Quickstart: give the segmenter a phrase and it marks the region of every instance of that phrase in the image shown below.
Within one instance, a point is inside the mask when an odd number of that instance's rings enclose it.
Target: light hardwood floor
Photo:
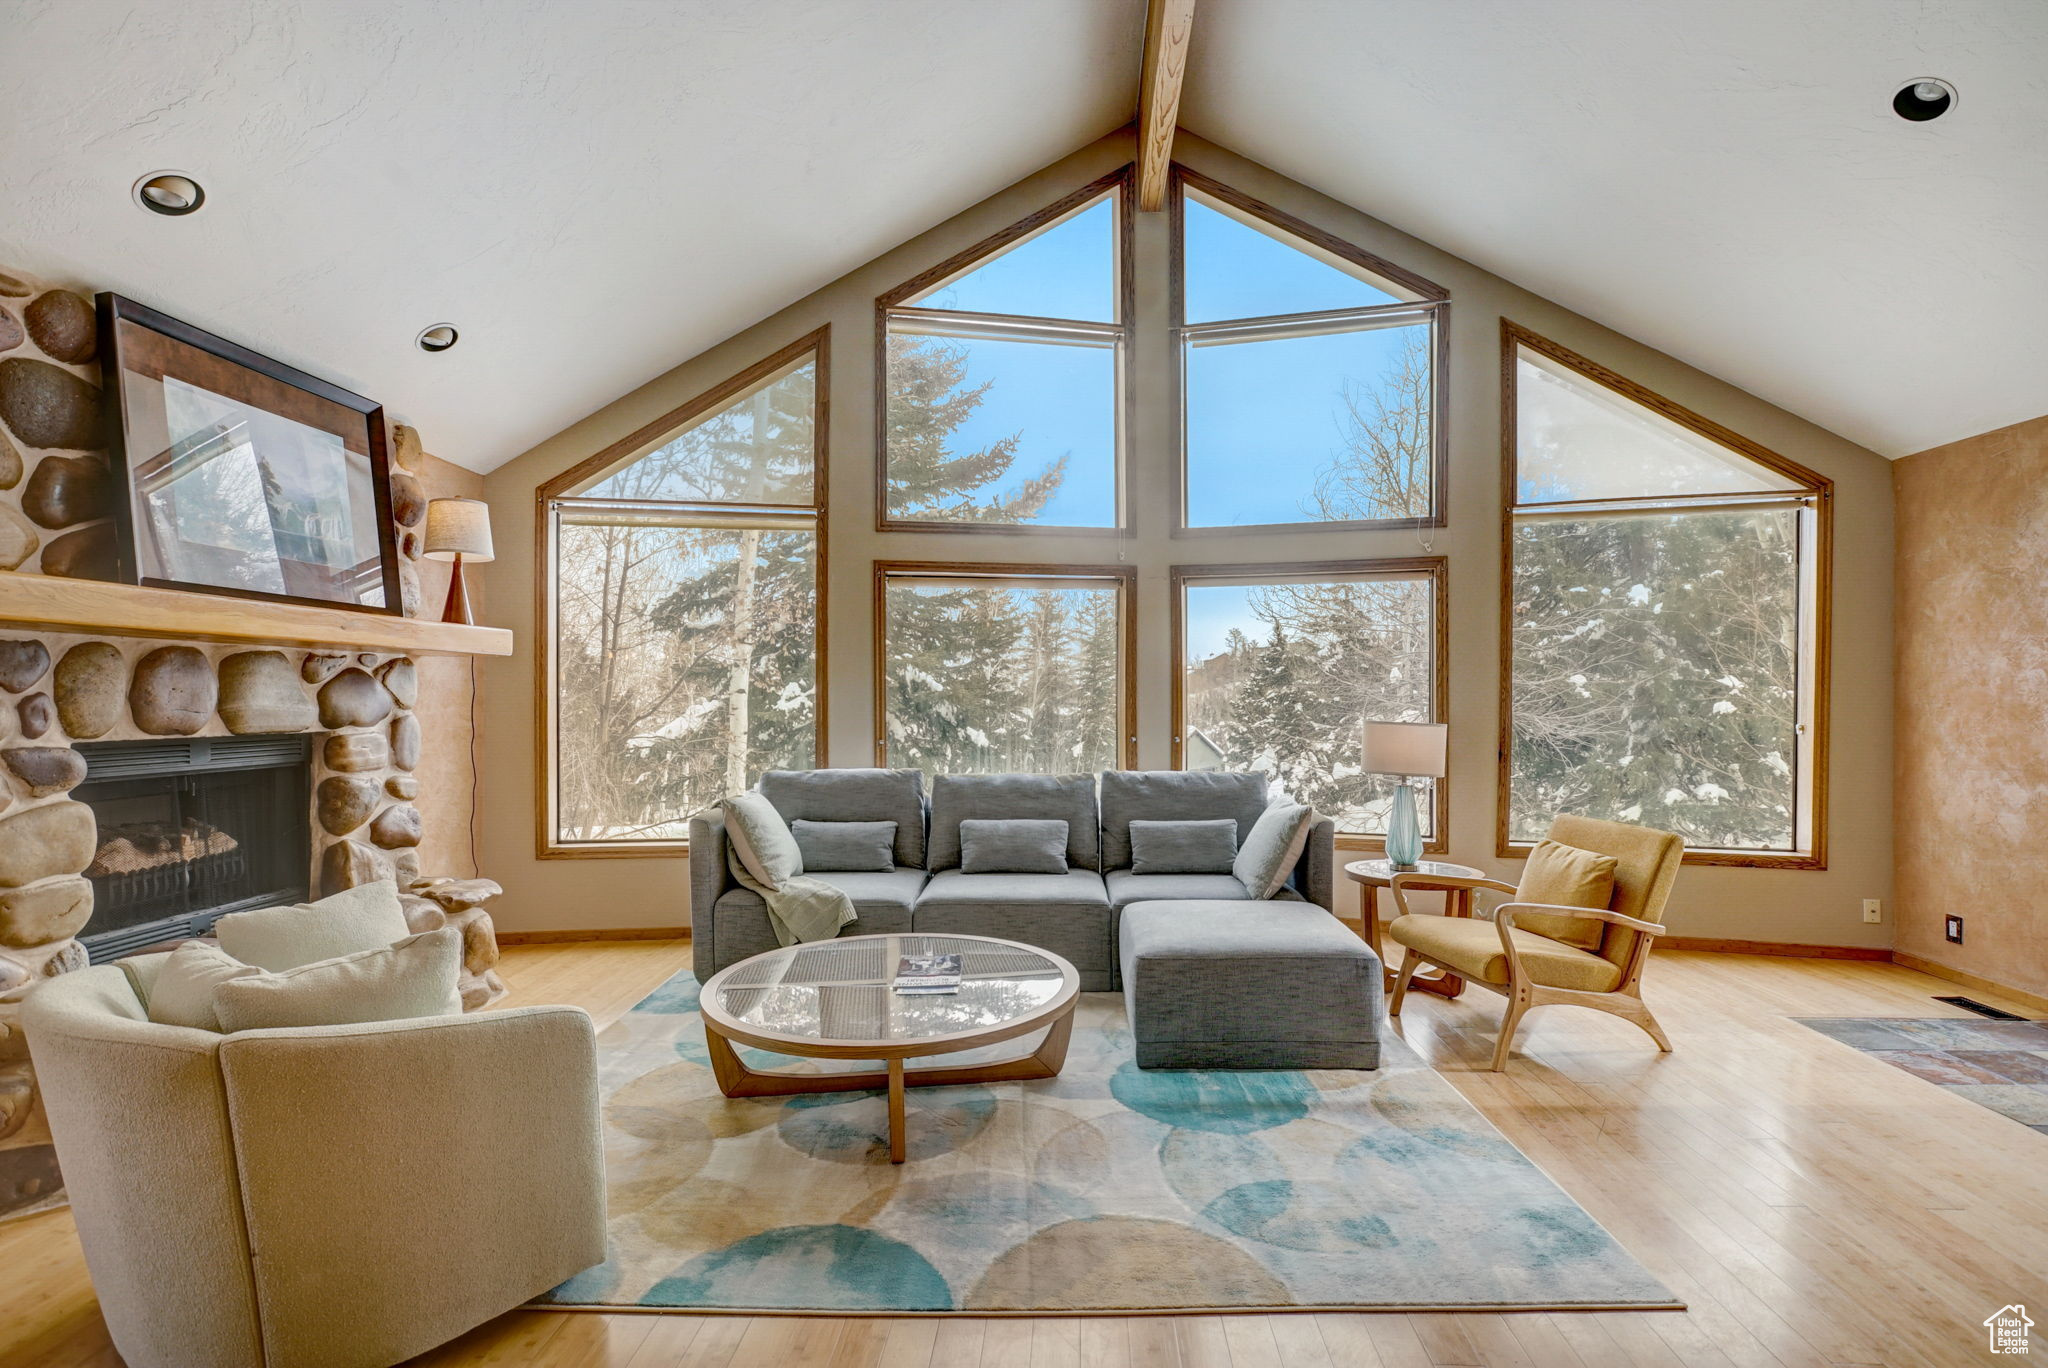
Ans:
[[[2048,1138],[1792,1022],[1791,1016],[1960,1016],[1930,999],[1953,986],[1895,965],[1671,952],[1654,957],[1645,988],[1678,1049],[1663,1057],[1629,1024],[1556,1007],[1534,1014],[1507,1074],[1487,1073],[1498,998],[1412,999],[1400,1029],[1452,1082],[1690,1304],[1687,1313],[1319,1314],[1101,1318],[883,1319],[513,1312],[415,1362],[435,1368],[1106,1368],[1796,1368],[1994,1363],[1979,1322],[2008,1303],[2021,1302],[2048,1328]],[[0,1226],[0,1364],[12,1368],[111,1368],[117,1366],[65,1211]],[[688,961],[687,946],[672,941],[512,947],[503,966],[518,1002],[575,1001],[607,1022]]]

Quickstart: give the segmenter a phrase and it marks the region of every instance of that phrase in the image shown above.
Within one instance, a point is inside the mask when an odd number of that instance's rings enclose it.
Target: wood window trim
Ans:
[[[534,634],[535,856],[539,860],[680,858],[689,856],[688,840],[631,842],[563,842],[559,837],[555,752],[558,721],[555,636],[557,621],[554,501],[583,486],[666,435],[720,409],[776,373],[808,355],[814,359],[814,458],[811,505],[790,506],[813,511],[817,584],[815,641],[816,717],[813,763],[825,767],[828,758],[827,631],[828,484],[830,433],[830,324],[812,331],[537,486],[534,506],[535,626]],[[700,500],[689,503],[697,507],[752,507]]]
[[[1170,489],[1171,539],[1193,539],[1274,533],[1314,533],[1436,529],[1448,526],[1450,292],[1445,287],[1267,203],[1179,163],[1172,164],[1169,179],[1169,344],[1173,359],[1167,407],[1173,429],[1174,456]],[[1186,320],[1185,196],[1188,189],[1207,196],[1417,295],[1417,301],[1380,306],[1389,312],[1406,307],[1426,317],[1431,327],[1431,488],[1429,513],[1422,517],[1279,523],[1212,527],[1188,525],[1186,333],[1221,324],[1189,325]],[[1317,313],[1361,313],[1375,310],[1334,310],[1274,316],[1271,321],[1312,317]],[[1253,320],[1226,320],[1237,325]]]
[[[890,579],[976,577],[991,579],[1084,579],[1113,582],[1118,590],[1118,636],[1121,682],[1119,702],[1121,768],[1134,769],[1137,764],[1138,709],[1137,666],[1137,567],[1130,565],[899,560],[873,561],[872,633],[873,713],[873,764],[888,768],[887,735],[887,592]]]
[[[1500,318],[1502,512],[1495,854],[1501,858],[1526,858],[1536,843],[1510,839],[1513,724],[1513,606],[1514,534],[1519,508],[1517,377],[1518,350],[1525,347],[1695,433],[1803,486],[1772,500],[1744,498],[1743,502],[1809,500],[1814,513],[1813,554],[1800,564],[1802,609],[1811,596],[1810,624],[1802,623],[1800,722],[1807,728],[1804,768],[1811,775],[1805,792],[1807,848],[1788,852],[1688,848],[1681,859],[1689,865],[1790,870],[1827,869],[1832,617],[1833,480],[1509,319]],[[1626,516],[1626,510],[1605,507],[1625,500],[1586,500],[1587,516]],[[1526,510],[1542,516],[1564,516],[1573,505],[1542,504]],[[1645,500],[1683,506],[1685,499]]]
[[[1134,529],[1135,510],[1128,495],[1126,454],[1135,410],[1129,366],[1135,307],[1135,164],[1127,164],[1067,194],[877,296],[875,308],[875,531],[1115,538],[1128,536]],[[1117,321],[1109,324],[1031,316],[956,314],[961,318],[1028,326],[1054,324],[1113,337],[1115,387],[1114,476],[1115,523],[1108,528],[891,518],[889,510],[888,398],[888,342],[891,318],[915,298],[1105,195],[1114,195],[1117,209],[1116,281]]]
[[[1382,579],[1422,576],[1431,584],[1431,710],[1434,721],[1449,720],[1448,675],[1449,628],[1448,557],[1433,556],[1227,564],[1176,564],[1168,572],[1171,619],[1171,687],[1170,740],[1173,770],[1184,768],[1186,717],[1186,588],[1204,580],[1235,586],[1262,578],[1298,582],[1340,577]],[[1450,776],[1435,781],[1432,809],[1432,835],[1423,848],[1427,854],[1445,854],[1450,848]],[[1384,852],[1384,836],[1359,833],[1340,833],[1335,837],[1338,850]]]

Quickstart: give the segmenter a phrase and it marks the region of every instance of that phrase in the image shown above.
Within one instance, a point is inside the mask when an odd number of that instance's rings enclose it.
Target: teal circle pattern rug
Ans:
[[[1377,1071],[1149,1071],[1136,1068],[1119,994],[1082,995],[1064,1072],[1045,1081],[914,1089],[908,1095],[908,1162],[889,1163],[885,1096],[867,1091],[731,1100],[718,1092],[705,1049],[694,978],[681,973],[601,1034],[599,1068],[607,1147],[609,1250],[607,1261],[553,1290],[540,1305],[857,1313],[1315,1309],[1673,1308],[1680,1305],[1655,1277],[1396,1036]],[[839,1066],[741,1049],[749,1065],[814,1073]],[[1030,1050],[1029,1038],[986,1052],[991,1059]]]

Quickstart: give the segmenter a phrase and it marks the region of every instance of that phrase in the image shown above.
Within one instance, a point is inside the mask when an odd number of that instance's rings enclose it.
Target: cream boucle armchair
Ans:
[[[592,1021],[579,1008],[541,1007],[351,1026],[215,1033],[150,1023],[130,970],[104,965],[54,979],[28,996],[23,1021],[88,1265],[113,1342],[130,1368],[383,1368],[434,1347],[604,1259],[604,1204]]]

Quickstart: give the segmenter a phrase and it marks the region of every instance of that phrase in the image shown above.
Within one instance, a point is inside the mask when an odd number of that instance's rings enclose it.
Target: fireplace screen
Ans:
[[[299,901],[307,896],[310,853],[306,737],[268,735],[79,744],[87,763],[87,779],[71,795],[93,807],[98,823],[98,849],[86,875],[95,888],[94,910],[81,938],[97,962],[161,941],[206,934],[217,917],[229,911]]]

